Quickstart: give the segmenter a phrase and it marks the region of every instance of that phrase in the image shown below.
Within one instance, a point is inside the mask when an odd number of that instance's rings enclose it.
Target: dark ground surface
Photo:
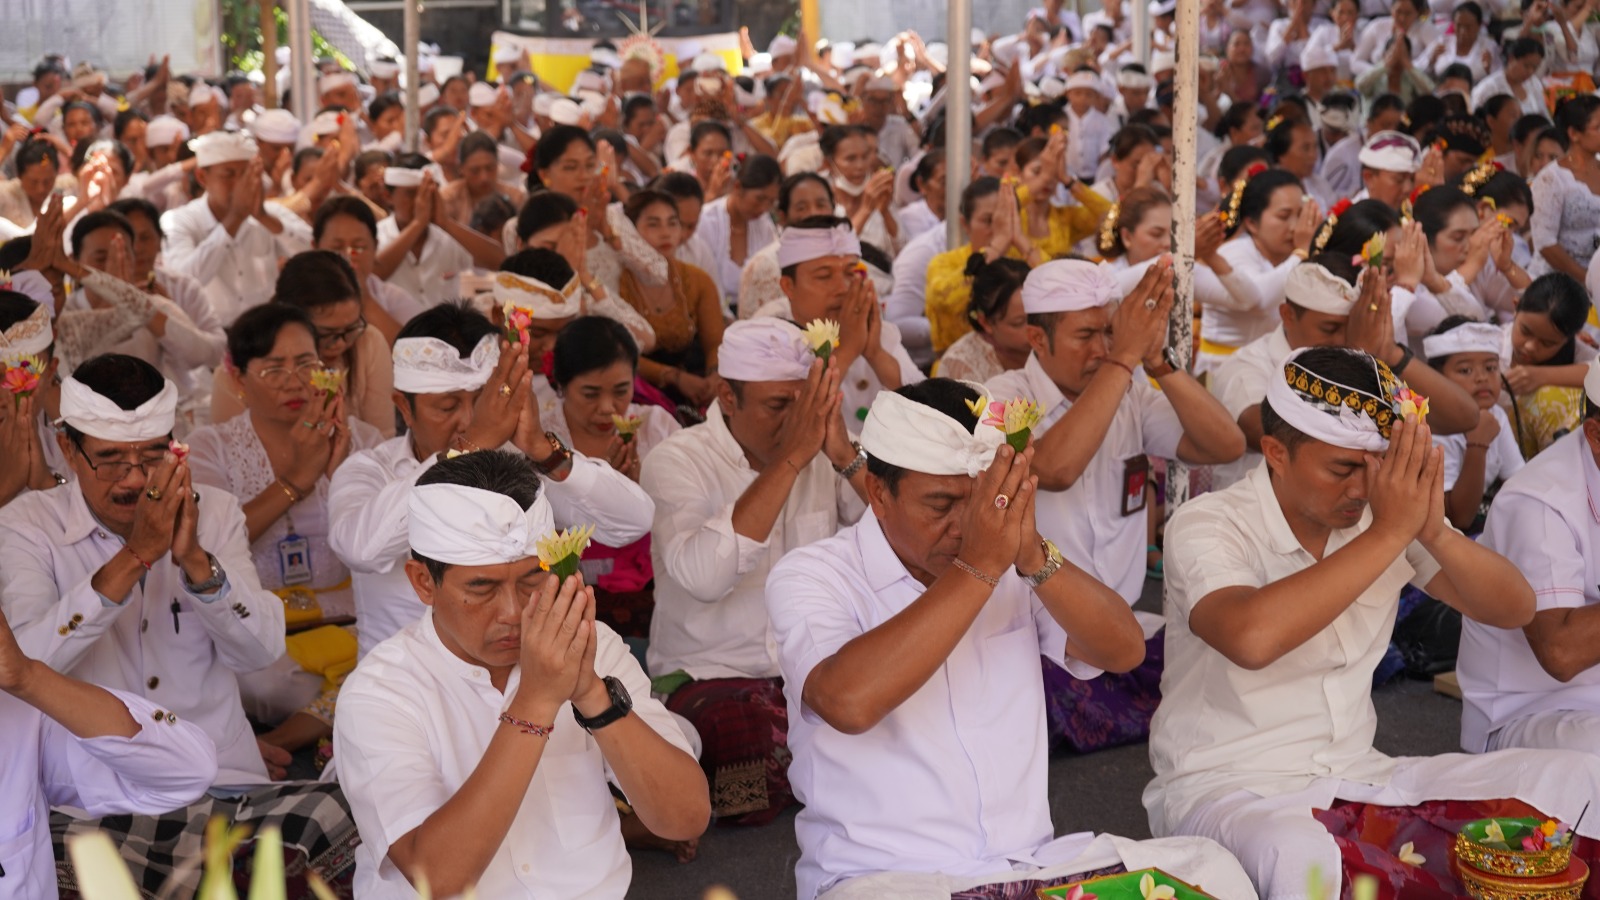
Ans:
[[[740,900],[791,900],[795,897],[794,867],[800,856],[793,831],[794,811],[788,812],[767,826],[754,828],[712,826],[701,839],[698,859],[685,865],[661,852],[634,852],[633,886],[628,896],[651,900],[700,900],[708,887],[721,884],[733,890]],[[1145,745],[1139,744],[1081,756],[1058,755],[1051,760],[1049,776],[1050,803],[1057,834],[1091,830],[1140,839],[1151,836],[1140,796],[1153,774]],[[1430,683],[1397,679],[1374,692],[1379,721],[1376,748],[1391,755],[1429,755],[1459,750],[1460,701],[1434,693]],[[1149,581],[1139,609],[1159,610],[1159,586]]]

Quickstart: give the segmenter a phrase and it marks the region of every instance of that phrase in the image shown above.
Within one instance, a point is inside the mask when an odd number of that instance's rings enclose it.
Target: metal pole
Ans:
[[[404,106],[404,124],[405,146],[409,152],[417,152],[420,129],[418,50],[420,39],[421,0],[407,0],[404,7],[403,26],[406,84],[406,92]]]
[[[971,57],[971,0],[950,0],[948,7],[947,30],[948,61],[944,85],[945,103],[946,173],[945,224],[947,231],[947,246],[952,249],[960,246],[963,240],[960,222],[960,198],[970,178],[972,146],[972,92],[970,88]]]
[[[1193,303],[1197,170],[1199,9],[1201,0],[1178,0],[1175,27],[1176,58],[1173,133],[1174,146],[1173,175],[1175,238],[1175,301],[1172,305],[1169,340],[1181,365],[1189,368],[1193,355]],[[1167,508],[1168,514],[1188,498],[1189,486],[1188,468],[1175,460],[1168,463]]]
[[[1132,0],[1131,7],[1133,42],[1132,51],[1137,61],[1148,68],[1150,60],[1150,46],[1151,24],[1147,4],[1138,0]],[[1104,0],[1108,3],[1120,2],[1120,0]]]
[[[316,83],[314,52],[312,48],[309,0],[286,0],[291,54],[291,96],[294,115],[303,122],[309,122],[317,110]]]
[[[278,69],[276,60],[277,30],[275,11],[276,4],[275,0],[260,0],[259,6],[262,38],[263,64],[263,107],[270,109],[279,107],[280,101],[277,90],[276,77]]]

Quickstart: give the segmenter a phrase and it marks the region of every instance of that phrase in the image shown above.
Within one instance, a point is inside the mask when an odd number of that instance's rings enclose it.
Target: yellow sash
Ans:
[[[1200,339],[1200,348],[1201,352],[1219,356],[1229,356],[1235,353],[1239,348],[1218,343],[1202,338]]]

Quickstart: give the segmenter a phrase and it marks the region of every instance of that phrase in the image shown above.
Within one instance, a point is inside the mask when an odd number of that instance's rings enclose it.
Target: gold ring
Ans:
[[[314,429],[318,427],[317,423],[313,421],[303,421],[302,424],[305,428]]]
[[[162,492],[158,488],[151,487],[145,492],[148,499],[152,501],[159,501],[162,496]]]
[[[1008,508],[1011,499],[1006,495],[1002,493],[997,495],[995,498],[994,503],[995,508],[999,510],[1004,510]]]
[[[499,389],[499,393],[504,397],[509,397],[513,394],[512,388],[508,385],[502,385]]]
[[[1379,308],[1378,304],[1374,303],[1369,305],[1369,310],[1372,312],[1378,312]]]

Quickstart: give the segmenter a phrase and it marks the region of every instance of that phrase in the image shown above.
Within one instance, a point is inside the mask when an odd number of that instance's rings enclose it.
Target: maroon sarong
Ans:
[[[1543,817],[1530,806],[1514,799],[1482,801],[1434,801],[1411,807],[1390,807],[1336,800],[1332,809],[1313,813],[1334,837],[1340,849],[1345,900],[1351,897],[1354,877],[1371,874],[1379,883],[1378,900],[1449,900],[1469,896],[1455,874],[1452,848],[1457,834],[1467,822],[1490,817]],[[1574,846],[1574,857],[1583,859],[1593,871],[1600,863],[1600,842],[1579,837]],[[1419,866],[1402,863],[1397,856],[1406,842],[1413,843],[1413,851],[1427,860]],[[1582,894],[1583,900],[1600,900],[1600,880],[1591,877]]]
[[[689,720],[698,730],[703,747],[700,761],[710,782],[713,813],[725,822],[743,825],[764,825],[795,802],[786,773],[791,756],[787,743],[787,709],[780,679],[725,678],[688,682],[667,697],[667,708]]]
[[[1149,736],[1151,719],[1160,701],[1160,682],[1164,664],[1164,629],[1146,641],[1146,658],[1140,666],[1124,674],[1107,673],[1087,681],[1075,678],[1061,667],[1041,658],[1046,701],[1048,732],[1051,749],[1083,753],[1145,741]]]

